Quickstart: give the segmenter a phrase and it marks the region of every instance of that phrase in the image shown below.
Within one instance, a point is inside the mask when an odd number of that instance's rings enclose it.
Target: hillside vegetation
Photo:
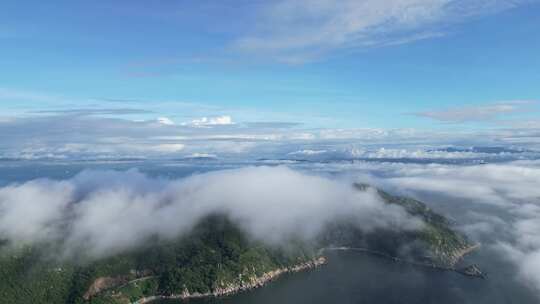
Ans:
[[[410,214],[418,217],[425,223],[422,229],[413,231],[377,230],[367,234],[347,220],[329,224],[324,233],[315,241],[309,243],[293,240],[285,247],[271,247],[251,239],[224,215],[212,215],[201,221],[190,233],[175,240],[149,240],[144,247],[107,258],[78,261],[55,258],[53,244],[15,249],[0,244],[0,297],[3,303],[23,304],[30,303],[132,303],[142,298],[155,295],[206,294],[237,286],[243,286],[254,279],[277,269],[289,268],[313,259],[319,254],[321,248],[332,246],[351,246],[373,249],[392,256],[399,256],[444,266],[453,266],[463,250],[470,246],[465,237],[452,230],[446,218],[432,211],[424,204],[415,200],[391,195],[378,189],[379,194],[386,203],[400,205]],[[359,191],[365,191],[368,186],[356,184]]]

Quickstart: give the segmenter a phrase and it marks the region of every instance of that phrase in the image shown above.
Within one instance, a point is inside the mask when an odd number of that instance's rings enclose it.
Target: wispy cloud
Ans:
[[[294,1],[274,1],[263,8],[252,31],[234,42],[236,49],[261,55],[270,55],[278,60],[295,63],[299,63],[311,60],[336,49],[350,49],[408,43],[419,40],[443,36],[446,25],[463,21],[471,17],[508,9],[530,1],[470,0],[390,0],[386,1],[374,0],[345,0],[341,1],[323,0],[298,0]]]
[[[524,100],[516,100],[514,101],[509,101],[477,106],[467,106],[459,108],[454,108],[442,110],[419,112],[413,114],[420,117],[424,117],[448,123],[462,123],[471,122],[488,121],[503,117],[503,116],[524,111],[528,109],[537,102]]]
[[[126,108],[109,108],[111,109],[103,108],[97,108],[93,109],[74,109],[52,110],[47,110],[31,111],[28,113],[43,114],[60,114],[80,116],[105,115],[122,115],[141,114],[145,114],[152,113],[152,111],[140,109]]]

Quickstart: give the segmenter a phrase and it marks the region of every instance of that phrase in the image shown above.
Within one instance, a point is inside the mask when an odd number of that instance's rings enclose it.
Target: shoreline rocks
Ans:
[[[260,276],[256,277],[252,277],[247,281],[242,281],[239,283],[232,283],[221,287],[217,287],[213,292],[201,293],[196,292],[192,293],[186,289],[181,294],[165,296],[166,295],[159,295],[142,298],[130,304],[145,304],[156,300],[165,299],[183,299],[181,300],[208,297],[218,297],[237,293],[261,287],[286,273],[294,273],[319,267],[327,263],[327,259],[323,256],[320,256],[311,260],[289,267],[280,268],[264,273]]]

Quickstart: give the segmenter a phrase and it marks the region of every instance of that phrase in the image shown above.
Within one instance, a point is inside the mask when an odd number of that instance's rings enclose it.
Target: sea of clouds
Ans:
[[[525,160],[490,164],[454,164],[386,162],[356,162],[290,163],[286,166],[252,166],[196,174],[183,178],[169,178],[153,177],[134,169],[125,171],[103,170],[84,170],[73,177],[59,180],[37,179],[4,185],[0,190],[0,238],[15,244],[48,243],[61,240],[63,256],[72,256],[81,250],[94,257],[102,257],[135,248],[154,236],[169,239],[189,232],[200,219],[212,213],[225,213],[253,237],[271,244],[279,244],[291,237],[313,238],[330,222],[353,216],[359,228],[368,231],[377,228],[418,229],[422,223],[397,206],[384,204],[374,191],[357,191],[351,186],[353,182],[365,182],[398,194],[424,199],[435,194],[441,203],[433,208],[457,220],[457,228],[463,231],[474,241],[483,242],[483,248],[500,256],[515,267],[515,278],[540,293],[540,176],[540,161]],[[162,170],[175,170],[177,166],[168,164]]]
[[[74,255],[82,250],[95,258],[113,254],[136,247],[154,236],[166,239],[174,238],[190,231],[203,217],[217,213],[226,214],[254,238],[276,245],[291,237],[309,240],[317,236],[328,222],[353,217],[359,228],[368,231],[377,228],[416,229],[421,227],[421,220],[409,216],[400,206],[384,204],[374,191],[358,191],[350,184],[319,176],[302,173],[285,167],[248,167],[194,175],[183,179],[172,179],[152,178],[136,170],[122,171],[84,171],[70,179],[64,180],[39,179],[0,188],[0,237],[14,244],[29,244],[60,241],[65,255]]]
[[[424,197],[428,194],[434,195],[444,202],[441,206],[449,210],[456,210],[456,220],[462,224],[458,228],[464,231],[471,239],[484,243],[484,250],[491,250],[516,266],[517,272],[516,278],[540,293],[540,161],[531,161],[527,160],[493,164],[466,165],[395,163],[388,162],[378,163],[337,164],[333,166],[320,167],[321,171],[343,172],[383,188],[406,195]]]

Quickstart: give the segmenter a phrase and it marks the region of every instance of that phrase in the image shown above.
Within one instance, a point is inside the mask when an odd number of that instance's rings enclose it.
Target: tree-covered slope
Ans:
[[[36,247],[13,250],[4,248],[0,260],[0,296],[5,303],[127,303],[145,296],[160,294],[169,295],[182,293],[187,290],[191,293],[205,293],[253,278],[275,269],[292,266],[307,261],[314,255],[314,251],[300,243],[290,244],[287,250],[276,249],[248,239],[246,234],[224,216],[215,215],[206,218],[197,225],[190,234],[173,241],[150,240],[146,246],[130,252],[103,259],[84,261],[67,261],[59,262],[46,251]]]
[[[390,227],[380,228],[368,233],[357,228],[354,222],[344,220],[337,223],[331,223],[321,238],[321,242],[328,246],[337,246],[358,247],[380,252],[389,256],[402,258],[411,261],[427,263],[442,267],[452,268],[474,245],[469,242],[466,237],[452,228],[452,223],[445,217],[435,212],[422,202],[411,198],[392,195],[382,190],[372,188],[386,204],[396,205],[404,208],[408,214],[421,220],[421,228],[409,230],[394,229]],[[358,191],[366,191],[371,188],[368,184],[353,184]]]
[[[384,203],[402,206],[408,214],[419,218],[423,222],[422,229],[402,231],[391,229],[379,229],[368,232],[346,219],[330,223],[318,239],[307,242],[293,240],[281,247],[270,246],[252,239],[225,215],[212,215],[199,222],[190,233],[173,240],[150,239],[144,246],[125,253],[97,259],[80,258],[64,259],[57,258],[52,244],[14,249],[0,244],[0,298],[6,303],[132,303],[141,298],[156,295],[167,295],[223,293],[236,290],[235,286],[252,286],[256,280],[280,269],[287,269],[309,261],[324,253],[319,249],[334,246],[361,247],[399,257],[451,267],[470,245],[464,237],[453,230],[445,218],[429,209],[425,204],[415,200],[396,196],[377,190]],[[366,191],[367,185],[354,185],[360,191]]]

